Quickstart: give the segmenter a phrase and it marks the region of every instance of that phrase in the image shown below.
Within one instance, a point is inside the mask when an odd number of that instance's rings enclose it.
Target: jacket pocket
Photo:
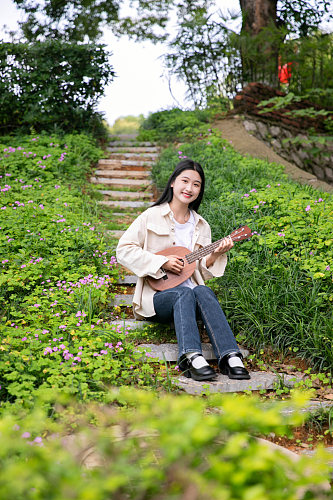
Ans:
[[[147,225],[147,230],[153,232],[151,233],[155,233],[157,235],[169,235],[170,233],[169,229],[167,226],[155,224],[150,222],[148,222]]]
[[[149,222],[147,225],[147,250],[155,253],[161,250],[163,250],[171,246],[172,244],[169,227],[164,225],[160,225]]]

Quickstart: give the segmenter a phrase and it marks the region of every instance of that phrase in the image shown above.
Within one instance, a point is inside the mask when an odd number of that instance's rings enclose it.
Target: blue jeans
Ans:
[[[215,354],[218,361],[231,352],[240,352],[232,331],[214,293],[210,288],[203,285],[199,285],[192,289],[185,286],[180,285],[174,288],[155,293],[154,298],[154,306],[156,315],[148,319],[163,323],[167,323],[173,320],[177,337],[179,353],[179,358],[184,354],[190,352],[197,352],[202,353],[200,335],[197,324],[197,314],[203,321]]]

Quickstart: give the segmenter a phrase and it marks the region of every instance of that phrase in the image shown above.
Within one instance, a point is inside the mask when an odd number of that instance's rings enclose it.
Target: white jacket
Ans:
[[[168,258],[161,255],[155,255],[156,252],[176,245],[175,238],[175,226],[170,205],[167,203],[146,209],[131,225],[120,239],[117,247],[116,254],[118,263],[137,275],[138,279],[133,299],[133,309],[136,319],[143,319],[155,315],[153,303],[153,297],[156,292],[149,285],[144,278],[148,275],[154,278],[163,278],[164,272],[161,268]],[[191,277],[192,282],[197,285],[203,285],[205,280],[223,275],[227,262],[227,256],[223,254],[217,258],[213,264],[207,269],[205,257],[197,261],[196,269]],[[193,211],[195,222],[192,245],[193,250],[209,245],[211,241],[211,230],[209,224],[200,215]]]

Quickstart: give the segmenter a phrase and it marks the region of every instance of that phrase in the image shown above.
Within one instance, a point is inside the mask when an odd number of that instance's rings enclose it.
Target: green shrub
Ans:
[[[96,136],[103,135],[103,126],[101,114],[96,112],[96,107],[98,100],[103,94],[105,85],[112,80],[114,73],[108,61],[108,56],[102,45],[66,43],[53,40],[44,42],[37,42],[33,44],[21,43],[0,43],[0,135],[19,131],[23,133],[29,133],[32,129],[38,133],[42,131],[51,132],[59,132],[88,131]]]
[[[151,140],[172,141],[183,138],[192,133],[202,127],[204,123],[207,123],[209,118],[209,112],[203,110],[187,111],[183,111],[177,108],[151,113],[141,126],[138,140]]]
[[[56,287],[59,280],[76,282],[89,274],[94,276],[98,273],[108,274],[108,270],[115,266],[102,254],[106,251],[105,244],[97,217],[92,215],[86,199],[82,197],[81,185],[89,169],[92,161],[97,161],[102,153],[87,136],[66,136],[62,139],[43,136],[39,138],[26,138],[14,146],[4,147],[1,162],[2,185],[1,194],[1,222],[0,251],[2,267],[0,301],[2,313],[9,320],[27,319],[31,302],[41,302],[42,309],[46,296],[51,295],[50,289]],[[44,296],[42,301],[35,300],[35,296]],[[45,304],[46,311],[50,308]]]
[[[0,455],[0,497],[9,500],[96,499],[181,499],[188,495],[192,498],[224,500],[275,499],[290,499],[330,498],[328,480],[330,471],[328,453],[318,448],[314,458],[303,456],[296,460],[254,438],[255,434],[272,433],[278,435],[291,433],[292,426],[301,422],[302,418],[296,411],[290,416],[284,415],[281,405],[270,405],[265,408],[253,398],[215,395],[208,398],[195,399],[185,395],[177,397],[123,388],[107,394],[108,406],[86,405],[74,405],[62,396],[55,408],[56,421],[51,420],[38,405],[30,414],[19,417],[8,411],[0,421],[1,444]],[[305,400],[294,398],[289,407],[296,409],[304,405]],[[90,467],[82,465],[88,456]]]
[[[12,412],[20,409],[33,407],[35,399],[40,394],[57,391],[74,396],[85,402],[92,400],[106,402],[108,387],[128,385],[157,387],[161,385],[168,386],[155,371],[155,365],[151,363],[149,357],[143,354],[128,337],[128,332],[122,327],[111,325],[95,317],[90,321],[84,321],[88,315],[83,309],[73,313],[67,311],[66,317],[57,322],[48,321],[48,317],[43,318],[47,328],[40,325],[32,327],[23,326],[2,328],[2,334],[0,368],[0,412],[9,407]],[[60,309],[51,306],[53,312]]]
[[[109,131],[112,135],[123,134],[132,134],[138,131],[139,128],[144,119],[144,117],[142,114],[138,116],[129,115],[127,116],[122,116],[116,119],[112,126],[107,127]]]

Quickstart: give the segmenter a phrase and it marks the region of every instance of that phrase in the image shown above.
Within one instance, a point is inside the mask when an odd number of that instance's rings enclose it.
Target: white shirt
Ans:
[[[177,246],[181,246],[187,248],[191,251],[193,250],[193,237],[195,225],[195,221],[193,213],[190,210],[190,217],[187,222],[182,224],[178,222],[174,219],[175,227],[175,240]],[[181,282],[181,286],[186,286],[193,289],[196,285],[192,282],[190,278],[189,278],[182,283]]]

